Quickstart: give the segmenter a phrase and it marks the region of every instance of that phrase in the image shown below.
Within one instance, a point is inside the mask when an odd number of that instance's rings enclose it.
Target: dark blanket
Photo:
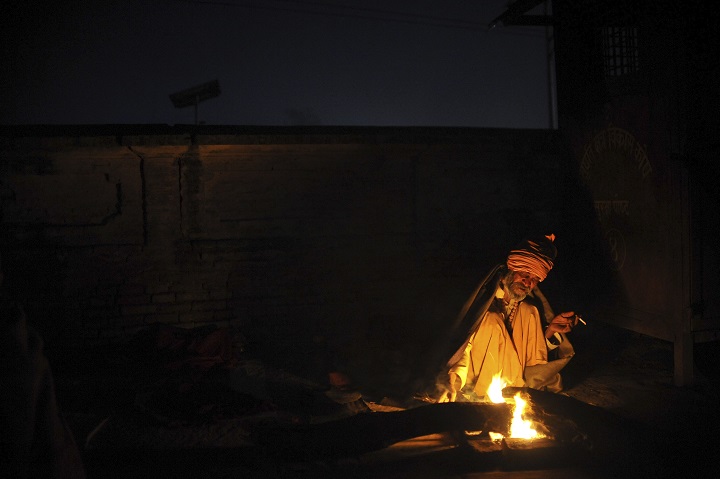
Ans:
[[[148,370],[148,381],[139,387],[135,406],[161,420],[173,423],[182,422],[195,423],[252,414],[272,409],[273,405],[263,399],[232,388],[230,378],[245,358],[245,337],[233,328],[210,325],[196,328],[185,328],[156,324],[139,333],[136,338],[137,354],[136,361]]]

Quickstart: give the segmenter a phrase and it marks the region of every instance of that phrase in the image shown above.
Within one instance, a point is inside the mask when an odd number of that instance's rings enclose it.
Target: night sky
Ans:
[[[487,27],[508,6],[508,0],[340,0],[336,1],[268,0],[161,0],[85,1],[70,0],[63,2],[11,2],[2,7],[3,50],[0,124],[194,124],[194,108],[175,109],[168,95],[217,78],[222,94],[200,104],[198,118],[201,123],[221,125],[328,125],[546,128],[551,126],[547,41],[544,27]]]

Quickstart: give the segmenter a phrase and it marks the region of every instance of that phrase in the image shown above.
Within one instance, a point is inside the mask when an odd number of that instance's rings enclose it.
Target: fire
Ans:
[[[491,440],[494,441],[501,441],[504,437],[502,434],[491,431],[488,432],[488,433]]]
[[[542,437],[544,436],[534,429],[531,421],[523,419],[523,414],[525,410],[527,403],[520,395],[519,391],[514,397],[515,404],[509,437],[516,438],[530,439]]]
[[[530,439],[544,437],[533,428],[532,422],[523,418],[523,415],[527,406],[527,402],[522,398],[518,391],[513,398],[514,403],[513,414],[510,430],[510,437],[515,438]],[[501,392],[507,384],[498,373],[493,378],[487,392],[487,397],[494,403],[502,403],[506,401]],[[492,432],[488,432],[493,441],[502,439],[502,434]]]
[[[487,393],[488,398],[494,403],[501,403],[506,402],[502,394],[502,390],[507,386],[507,383],[503,380],[499,374],[493,376],[491,383],[488,388]]]

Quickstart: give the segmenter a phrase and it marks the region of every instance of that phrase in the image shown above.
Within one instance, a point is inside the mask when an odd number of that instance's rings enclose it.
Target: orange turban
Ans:
[[[556,237],[552,234],[540,238],[523,240],[516,248],[510,251],[507,260],[507,266],[510,270],[532,274],[538,277],[540,281],[543,281],[553,266],[554,261],[557,255],[557,250],[553,242]]]

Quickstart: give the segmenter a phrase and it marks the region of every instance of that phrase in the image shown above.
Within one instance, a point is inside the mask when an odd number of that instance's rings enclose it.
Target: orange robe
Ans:
[[[478,396],[485,396],[494,376],[499,373],[508,386],[522,387],[526,385],[524,374],[526,367],[548,363],[548,350],[538,309],[532,304],[520,302],[512,327],[512,335],[505,326],[503,314],[488,310],[477,330],[471,335],[461,359],[448,370],[457,374],[461,381],[461,388],[471,389]]]

